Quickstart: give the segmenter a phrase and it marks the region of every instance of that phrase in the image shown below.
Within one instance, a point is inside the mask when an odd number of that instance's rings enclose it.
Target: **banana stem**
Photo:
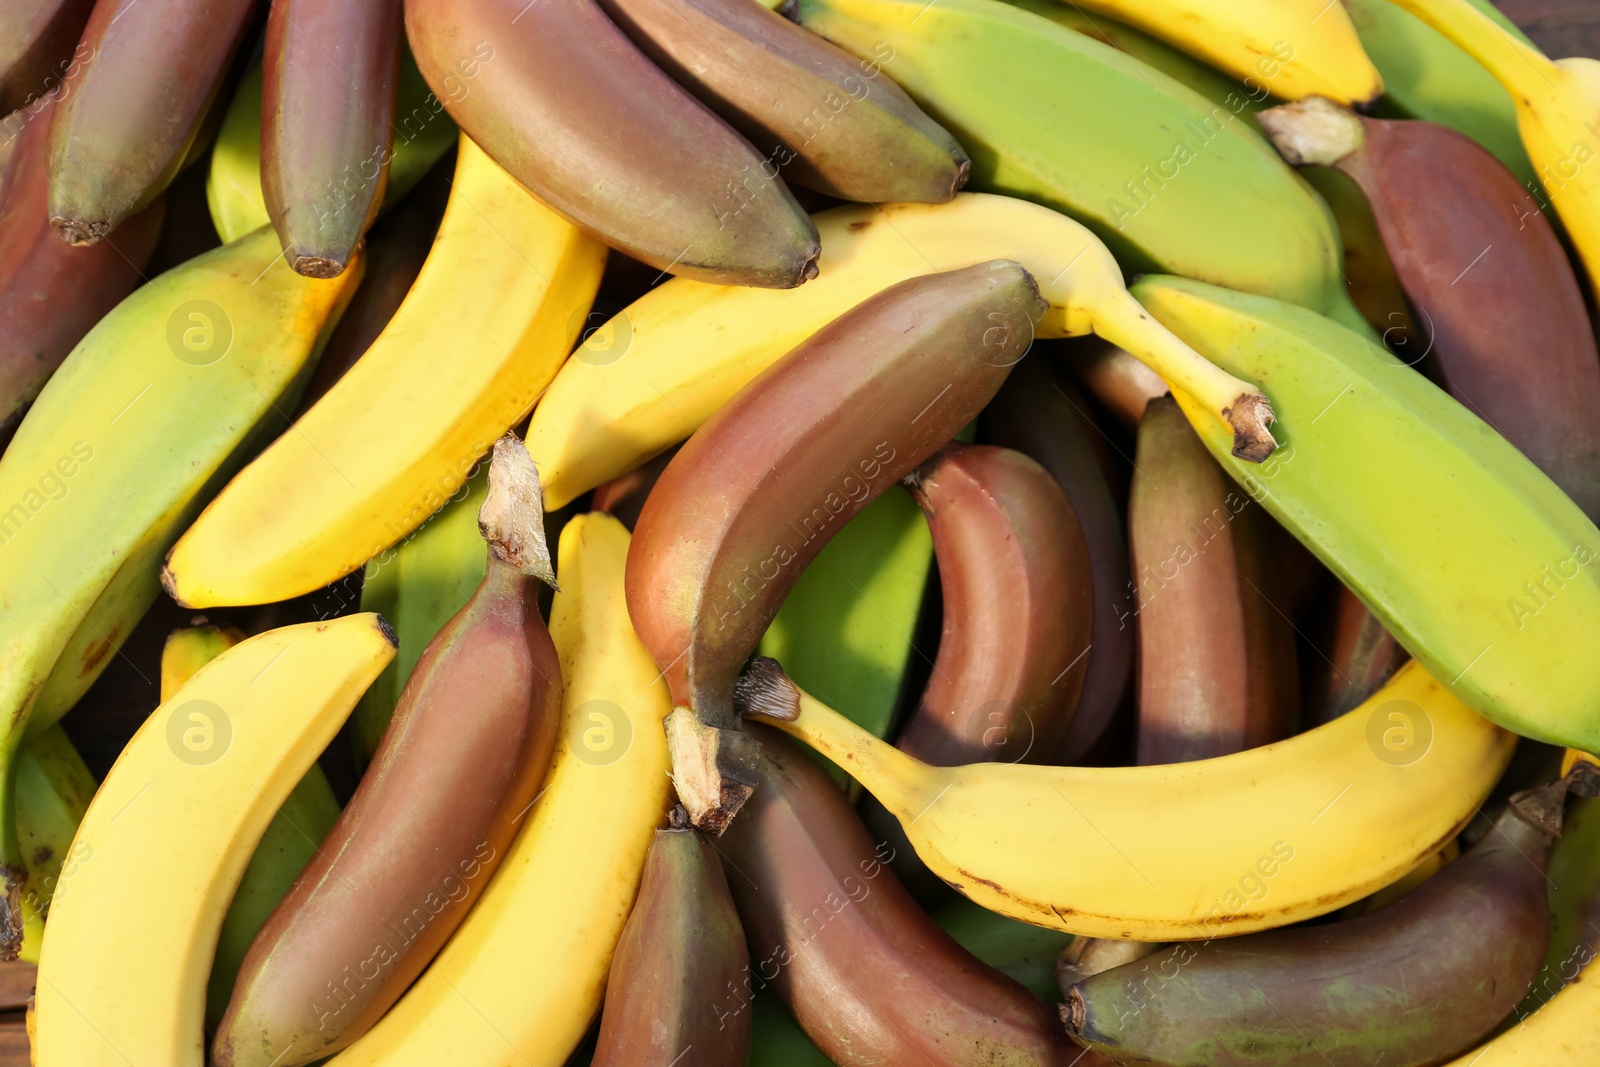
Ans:
[[[1183,391],[1219,417],[1234,432],[1233,456],[1251,462],[1262,463],[1277,446],[1267,426],[1275,420],[1269,400],[1258,388],[1229,374],[1205,359],[1153,318],[1131,294],[1119,289],[1113,297],[1095,304],[1093,325],[1095,333],[1138,358],[1174,387]]]
[[[775,660],[761,656],[751,663],[735,692],[735,706],[741,715],[768,722],[810,745],[856,779],[902,821],[914,817],[944,789],[939,771],[891,746],[835,710],[807,694],[788,678]]]
[[[1561,75],[1560,69],[1546,57],[1509,33],[1466,0],[1392,0],[1395,4],[1423,21],[1466,52],[1514,94],[1525,97],[1538,93],[1547,84]]]

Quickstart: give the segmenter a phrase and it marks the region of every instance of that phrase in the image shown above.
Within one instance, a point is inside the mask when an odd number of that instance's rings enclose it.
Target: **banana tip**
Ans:
[[[1270,402],[1262,393],[1242,393],[1222,414],[1234,431],[1233,456],[1251,463],[1263,463],[1278,446],[1267,426],[1276,420]]]
[[[1086,1021],[1086,1010],[1082,996],[1075,987],[1066,992],[1066,1002],[1058,1006],[1062,1023],[1068,1034],[1075,1039],[1081,1037]]]
[[[733,693],[734,710],[741,718],[755,716],[792,722],[799,714],[799,691],[786,675],[777,660],[770,657],[756,657],[735,683]]]
[[[558,589],[544,527],[543,495],[536,465],[523,442],[509,432],[495,443],[490,464],[488,492],[478,514],[480,532],[496,559],[548,584],[553,589]]]
[[[346,268],[347,262],[325,256],[311,255],[291,251],[288,257],[292,268],[296,273],[306,277],[321,279],[331,279],[340,276]]]
[[[52,215],[50,222],[64,241],[76,247],[93,245],[105,236],[112,228],[110,223],[104,220],[91,220],[59,215]]]

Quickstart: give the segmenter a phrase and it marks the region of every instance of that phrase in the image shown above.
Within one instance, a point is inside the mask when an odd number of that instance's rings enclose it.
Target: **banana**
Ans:
[[[455,120],[506,171],[556,211],[619,250],[660,270],[707,281],[780,288],[798,286],[816,274],[817,232],[777,174],[775,164],[663,73],[589,0],[527,6],[515,0],[406,0],[406,31],[418,65]]]
[[[803,685],[824,695],[833,706],[878,737],[888,736],[906,695],[907,674],[914,661],[915,641],[935,554],[927,520],[903,487],[890,487],[840,529],[803,571],[760,640],[757,651],[786,663]]]
[[[1228,438],[1212,430],[1210,416],[1175,389],[1177,399],[1225,470],[1352,589],[1400,643],[1469,707],[1526,737],[1589,750],[1600,748],[1600,664],[1587,654],[1585,637],[1600,619],[1600,578],[1584,569],[1600,554],[1600,533],[1569,498],[1508,442],[1428,381],[1375,345],[1304,309],[1183,279],[1146,276],[1133,289],[1155,317],[1230,372],[1271,385],[1274,408],[1288,412],[1299,438],[1266,466],[1243,467],[1228,454]]]
[[[573,518],[561,532],[558,569],[563,587],[555,596],[549,629],[561,658],[564,718],[544,790],[484,895],[432,964],[375,1027],[328,1063],[342,1067],[450,1064],[454,1067],[496,1067],[510,1060],[526,1067],[560,1067],[583,1037],[602,1001],[612,954],[632,906],[649,846],[668,809],[668,752],[661,724],[672,705],[660,673],[631,628],[625,605],[624,574],[629,535],[611,516],[592,514]]]
[[[453,159],[432,169],[416,190],[376,224],[365,239],[365,276],[331,336],[300,404],[300,414],[313,407],[371,346],[391,320],[411,289],[428,255],[447,204]]]
[[[245,867],[249,845],[261,837],[278,805],[336,734],[357,697],[393,654],[392,640],[379,616],[363,614],[276,629],[246,641],[219,656],[154,713],[125,748],[92,801],[74,842],[75,856],[57,887],[38,977],[35,1058],[41,1065],[161,1064],[165,1067],[198,1067],[202,1063],[206,977],[225,909]]]
[[[83,858],[83,852],[73,850],[73,839],[98,785],[62,728],[56,724],[24,742],[17,754],[15,775],[17,832],[28,866],[28,884],[21,897],[24,935],[18,958],[37,965],[52,896],[67,865]]]
[[[1405,651],[1383,625],[1347,586],[1339,582],[1333,592],[1333,601],[1325,610],[1324,633],[1314,634],[1315,646],[1325,651],[1326,664],[1314,664],[1316,672],[1308,689],[1308,702],[1305,712],[1307,727],[1331,721],[1363,703],[1386,682],[1407,658]]]
[[[1127,610],[1128,544],[1121,505],[1115,497],[1094,448],[1100,432],[1087,413],[1087,405],[1057,362],[1037,357],[1018,365],[982,414],[982,439],[1027,454],[1049,471],[1064,492],[1084,538],[1091,570],[1091,626],[1082,689],[1063,735],[1053,753],[1040,756],[1036,761],[1079,765],[1117,741],[1116,725],[1128,692],[1134,654],[1134,629]],[[1126,360],[1165,389],[1165,384],[1142,364],[1125,354]],[[780,653],[770,653],[779,662],[788,663]],[[802,676],[797,682],[810,690]]]
[[[1265,111],[1259,118],[1274,143],[1290,162],[1334,167],[1361,185],[1407,297],[1428,328],[1428,362],[1447,390],[1497,430],[1545,472],[1591,517],[1600,517],[1600,356],[1583,295],[1558,236],[1512,174],[1483,148],[1457,132],[1431,123],[1364,118],[1318,98]],[[1526,365],[1507,355],[1526,351]]]
[[[596,291],[606,250],[542,205],[463,135],[449,204],[429,258],[398,312],[360,361],[281,437],[233,480],[173,547],[162,576],[167,591],[189,607],[267,603],[311,592],[353,571],[415,529],[461,487],[476,461],[500,435],[526,415],[568,353]],[[446,367],[438,358],[442,350],[461,354]]]
[[[0,615],[0,707],[9,729],[0,751],[0,780],[5,780],[23,725],[36,732],[57,720],[84,692],[159,593],[156,577],[162,554],[227,474],[277,428],[304,382],[327,328],[359,278],[359,269],[335,281],[306,280],[276,262],[275,236],[267,230],[194,259],[141,287],[92,329],[49,381],[0,461]],[[0,865],[18,865],[8,789],[0,789]]]
[[[1493,1030],[1540,967],[1550,932],[1544,879],[1551,837],[1516,813],[1513,806],[1496,821],[1493,832],[1468,854],[1397,902],[1358,919],[1193,945],[1178,945],[1151,958],[1087,978],[1068,988],[1062,1018],[1075,1041],[1116,1058],[1177,1067],[1366,1067],[1378,1063],[1417,1067],[1460,1053]]]
[[[535,411],[526,439],[544,478],[547,507],[554,510],[686,438],[757,375],[817,331],[875,293],[910,278],[1004,258],[1019,261],[1034,276],[1051,308],[1035,329],[1041,339],[1098,333],[1149,363],[1169,379],[1182,378],[1190,392],[1203,388],[1220,414],[1241,396],[1241,384],[1194,359],[1123,296],[1121,267],[1087,229],[1048,209],[1006,197],[963,193],[946,205],[846,206],[816,216],[823,243],[820,277],[795,291],[774,292],[672,279],[647,293],[598,328],[563,366]],[[1241,421],[1240,428],[1253,447],[1267,442]]]
[[[1589,273],[1591,288],[1600,288],[1600,170],[1588,165],[1600,157],[1600,126],[1595,117],[1600,111],[1600,60],[1580,57],[1553,61],[1466,0],[1392,0],[1398,6],[1430,25],[1488,70],[1510,94],[1516,111],[1518,133],[1550,205],[1559,217]]]
[[[18,0],[0,9],[0,116],[9,115],[40,97],[54,92],[80,55],[75,49],[94,5],[92,0]]]
[[[663,473],[639,515],[628,564],[628,603],[635,627],[665,675],[677,709],[667,723],[677,793],[696,826],[719,835],[755,786],[754,747],[731,707],[732,685],[800,574],[841,525],[948,441],[979,412],[1029,345],[1045,306],[1030,275],[1016,263],[998,262],[912,280],[876,295],[817,334],[741,392],[689,440]]]
[[[364,695],[353,715],[358,753],[364,765],[377,750],[403,688],[426,649],[442,628],[465,604],[484,578],[487,563],[477,521],[487,490],[487,464],[483,464],[460,491],[406,540],[373,558],[366,566],[361,595],[362,610],[378,611],[393,624],[399,646],[394,662]]]
[[[537,606],[537,580],[554,583],[545,541],[536,469],[518,439],[509,435],[496,443],[479,525],[489,549],[486,575],[475,594],[435,637],[407,680],[388,730],[347,809],[251,944],[211,1049],[218,1067],[295,1067],[336,1053],[366,1032],[403,993],[461,923],[499,867],[520,821],[534,802],[554,748],[561,703],[561,666]]]
[[[955,135],[973,158],[972,188],[1030,199],[1071,215],[1092,229],[1131,271],[1160,270],[1273,296],[1326,312],[1343,288],[1337,269],[1338,237],[1330,218],[1304,182],[1287,170],[1242,115],[1249,101],[1242,93],[1232,105],[1215,104],[1130,56],[1042,17],[995,0],[947,0],[929,8],[923,0],[801,0],[801,24],[884,69],[927,113]],[[1240,9],[1293,6],[1278,0],[1259,0]]]
[[[85,28],[79,50],[88,52],[50,127],[48,211],[50,222],[69,244],[92,244],[148,205],[165,189],[196,145],[210,107],[246,29],[254,4],[248,0],[110,0],[96,4]],[[152,76],[151,63],[163,65],[159,76]]]
[[[760,716],[810,744],[862,783],[899,819],[921,859],[952,886],[982,906],[1020,920],[1087,936],[1146,941],[1195,940],[1272,928],[1335,910],[1397,879],[1466,825],[1509,761],[1516,738],[1471,712],[1417,664],[1408,665],[1364,707],[1336,722],[1290,739],[1234,755],[1170,766],[1111,768],[1059,768],[995,763],[933,769],[879,741],[794,687],[772,660],[757,660],[741,682],[735,702],[743,714]]]
[[[661,68],[744,135],[765,155],[765,166],[802,186],[842,199],[867,202],[946,202],[960,189],[970,169],[970,160],[951,135],[927,116],[873,63],[861,61],[780,16],[745,0],[599,0],[618,26]]]
[[[1593,799],[1569,799],[1563,820],[1561,836],[1552,847],[1547,871],[1552,929],[1543,965],[1512,1013],[1515,1023],[1524,1023],[1578,977],[1580,970],[1600,952],[1600,931],[1596,924],[1600,902],[1600,803]]]
[[[1172,397],[1151,400],[1140,423],[1128,512],[1138,646],[1136,759],[1142,765],[1177,763],[1226,755],[1277,741],[1295,732],[1299,688],[1293,625],[1267,598],[1282,583],[1268,542],[1270,518],[1216,466]]]
[[[338,817],[341,809],[319,764],[314,763],[273,816],[245,868],[222,922],[209,977],[206,1002],[206,1032],[214,1031],[226,1007],[243,957],[256,933],[324,839]],[[193,675],[227,649],[246,639],[238,629],[199,625],[170,632],[162,649],[160,692],[161,701],[169,700]]]
[[[102,247],[80,249],[64,244],[49,223],[46,209],[48,174],[47,152],[50,121],[60,95],[45,97],[20,134],[0,192],[0,349],[0,448],[53,372],[86,332],[140,283],[160,235],[164,206],[159,200],[134,217]]]
[[[751,950],[753,989],[771,985],[821,1051],[839,1064],[1033,1064],[1066,1067],[1075,1055],[1048,1009],[1016,981],[981,963],[941,930],[911,898],[887,866],[891,850],[874,843],[840,791],[809,752],[775,732],[753,724],[760,739],[759,788],[718,844]],[[713,997],[718,1017],[737,1017],[748,1013],[748,991],[736,987]]]
[[[942,590],[943,623],[937,655],[925,692],[897,741],[898,748],[925,762],[946,766],[987,761],[1051,763],[1081,696],[1091,644],[1093,577],[1086,537],[1067,497],[1047,470],[1020,452],[995,447],[950,444],[906,478],[930,525]]]
[[[261,65],[255,64],[243,75],[223,117],[209,163],[206,190],[212,221],[225,242],[272,222],[266,202],[262,178],[262,111],[264,74]],[[387,176],[380,213],[394,207],[459,140],[459,132],[427,85],[408,53],[403,53],[399,70]],[[346,190],[360,190],[369,179],[358,170],[341,175],[339,183]]]
[[[1355,182],[1336,169],[1325,167],[1303,168],[1302,174],[1324,199],[1337,220],[1344,249],[1343,267],[1350,299],[1367,322],[1378,331],[1384,344],[1403,354],[1424,352],[1428,343],[1412,321],[1411,311],[1364,191]],[[1422,357],[1412,355],[1407,362],[1418,362]]]
[[[715,847],[689,826],[682,807],[673,810],[668,828],[657,830],[646,859],[638,896],[613,956],[593,1064],[599,1067],[667,1067],[685,1060],[706,1067],[744,1067],[749,1042],[750,1014],[742,1011],[731,1018],[719,1010],[714,999],[749,975],[748,956],[744,934]]]
[[[962,947],[986,964],[1016,980],[1042,1001],[1052,1003],[1059,997],[1056,975],[1056,960],[1065,948],[1082,940],[1061,932],[1021,922],[995,913],[954,893],[928,909],[931,918]]]
[[[1426,120],[1453,128],[1473,138],[1496,156],[1530,189],[1537,176],[1519,137],[1517,115],[1509,93],[1474,58],[1429,25],[1390,0],[1342,0],[1366,52],[1382,74],[1386,96],[1378,104],[1380,114]],[[1489,0],[1468,0],[1507,33],[1531,44],[1519,28]]]
[[[1202,0],[1090,0],[1084,6],[1142,29],[1246,82],[1261,85],[1277,97],[1293,100],[1316,94],[1351,105],[1371,103],[1384,93],[1383,79],[1366,54],[1348,14],[1337,3],[1330,8],[1317,0],[1253,0],[1244,3],[1220,5]]]
[[[346,4],[333,0],[281,0],[270,5],[263,58],[261,180],[265,201],[292,269],[311,277],[337,277],[345,268],[383,200],[390,157],[398,66],[401,11],[398,2]]]

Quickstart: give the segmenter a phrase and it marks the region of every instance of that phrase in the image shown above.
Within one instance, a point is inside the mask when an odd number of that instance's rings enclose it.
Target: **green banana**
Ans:
[[[214,225],[225,243],[271,222],[261,185],[261,126],[263,83],[263,69],[258,62],[243,76],[223,118],[212,153],[207,184],[207,196]],[[458,131],[406,52],[400,65],[387,183],[380,213],[394,206],[457,141]]]
[[[1274,296],[1325,312],[1339,298],[1338,237],[1328,211],[1239,114],[1246,110],[1243,96],[1234,107],[1215,104],[1150,66],[1051,20],[995,0],[800,0],[801,23],[883,69],[966,147],[973,160],[970,187],[1042,203],[1082,222],[1104,240],[1128,271],[1161,270]]]
[[[1148,276],[1132,290],[1154,317],[1221,368],[1264,385],[1290,439],[1267,463],[1247,469],[1230,455],[1231,439],[1201,407],[1175,389],[1186,414],[1225,469],[1347,584],[1399,642],[1460,700],[1492,721],[1525,736],[1588,751],[1600,750],[1600,668],[1587,646],[1600,621],[1600,576],[1589,566],[1600,559],[1600,530],[1529,460],[1469,411],[1379,346],[1305,309],[1184,279]]]
[[[1422,119],[1451,127],[1473,138],[1500,159],[1525,185],[1537,190],[1535,170],[1520,139],[1514,105],[1507,91],[1478,63],[1441,34],[1388,0],[1343,0],[1365,50],[1383,76],[1386,93],[1376,109],[1378,114]],[[1469,0],[1509,34],[1531,45],[1526,35],[1488,0]]]
[[[322,770],[315,762],[275,813],[246,867],[222,923],[208,981],[205,1020],[208,1030],[214,1030],[226,1009],[243,957],[256,933],[325,838],[342,810]],[[165,702],[205,665],[245,638],[241,631],[202,625],[173,631],[164,645],[161,662],[161,700]]]
[[[381,613],[397,633],[398,649],[395,658],[362,697],[353,714],[358,758],[363,764],[369,760],[381,740],[402,689],[427,645],[451,617],[464,605],[484,578],[486,559],[477,517],[487,491],[487,464],[480,464],[480,469],[455,496],[409,538],[368,562],[361,594],[361,610]]]
[[[846,524],[804,572],[760,642],[759,653],[792,665],[794,676],[841,701],[833,706],[879,738],[887,737],[904,694],[906,672],[914,652],[912,643],[928,582],[933,553],[928,523],[908,492],[897,485]],[[843,783],[842,771],[833,773]]]
[[[23,860],[15,834],[9,766],[26,726],[38,731],[56,720],[87,688],[158,594],[160,561],[186,525],[237,466],[283,423],[333,322],[359,280],[360,271],[328,282],[303,278],[282,265],[275,235],[269,228],[191,260],[141,287],[92,329],[47,384],[0,460],[0,700],[0,722],[6,723],[0,756],[0,858],[14,894],[20,888]],[[15,927],[0,935],[0,956],[15,954]]]
[[[66,864],[89,858],[72,850],[74,835],[98,783],[60,726],[56,724],[24,742],[18,753],[15,772],[17,829],[27,862],[29,882],[22,896],[23,940],[19,957],[36,965],[52,894]]]

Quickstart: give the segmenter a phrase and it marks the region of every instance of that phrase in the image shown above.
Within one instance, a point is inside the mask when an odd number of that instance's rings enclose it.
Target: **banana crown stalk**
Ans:
[[[1147,275],[1133,290],[1156,317],[1230,372],[1264,383],[1294,434],[1283,452],[1261,467],[1239,464],[1204,409],[1176,389],[1174,395],[1222,467],[1353,590],[1400,643],[1469,707],[1523,736],[1589,750],[1600,749],[1600,661],[1587,653],[1587,636],[1600,626],[1600,533],[1574,502],[1496,431],[1380,346],[1303,308],[1183,279]]]
[[[271,630],[225,651],[155,711],[123,750],[86,812],[56,894],[40,963],[34,1053],[40,1063],[103,1067],[140,1063],[200,1067],[204,1058],[203,1032],[207,979],[221,924],[255,842],[311,764],[335,736],[359,695],[394,655],[393,637],[378,615],[360,614]]]
[[[1261,456],[1271,452],[1270,407],[1256,387],[1222,372],[1181,344],[1126,294],[1121,266],[1086,227],[1048,208],[1003,196],[963,193],[944,205],[893,204],[834,208],[815,216],[823,246],[819,277],[797,290],[774,291],[672,278],[638,299],[590,335],[558,372],[532,417],[526,441],[543,474],[547,507],[558,509],[588,490],[623,474],[687,437],[756,377],[819,330],[876,293],[909,279],[1001,259],[1016,260],[1032,274],[1049,308],[1035,328],[1039,339],[1098,334],[1121,346],[1190,394],[1204,396],[1219,418],[1238,407],[1240,418],[1233,422],[1242,452]]]
[[[874,738],[794,686],[774,661],[757,659],[741,680],[735,699],[741,713],[758,716],[805,741],[854,776],[896,816],[923,862],[958,891],[1000,914],[1088,936],[1150,941],[1198,940],[1271,928],[1332,911],[1395,880],[1464,827],[1508,763],[1516,739],[1471,712],[1417,664],[1408,665],[1371,701],[1334,723],[1284,741],[1230,756],[1173,765],[1120,768],[1064,768],[1003,764],[932,768]]]

